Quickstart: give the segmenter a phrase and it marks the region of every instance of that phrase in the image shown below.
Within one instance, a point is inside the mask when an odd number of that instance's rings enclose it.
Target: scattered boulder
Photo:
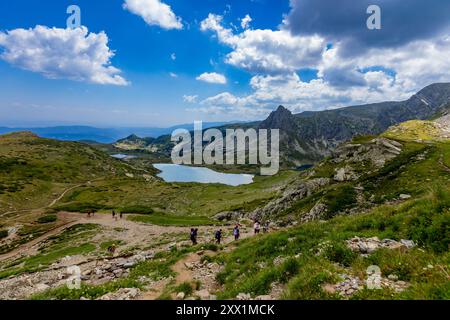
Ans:
[[[349,163],[361,163],[365,161],[371,162],[376,168],[380,168],[384,166],[386,162],[398,156],[402,150],[403,145],[396,141],[384,138],[377,138],[366,144],[344,144],[336,149],[333,154],[332,162],[336,163],[340,163],[344,162]]]
[[[330,183],[330,179],[326,178],[318,178],[316,179],[301,181],[291,186],[286,189],[281,197],[268,203],[265,207],[256,209],[251,215],[251,218],[261,220],[281,212],[289,208],[297,201],[304,198],[309,196],[322,187],[327,185]]]
[[[203,290],[195,291],[193,295],[193,296],[197,297],[202,300],[209,300],[211,295],[209,291],[205,289],[201,289]]]
[[[132,300],[136,298],[140,293],[140,290],[136,288],[122,288],[115,292],[106,294],[99,298],[98,300]]]
[[[327,211],[327,206],[319,201],[310,211],[301,217],[301,221],[304,223],[316,220],[319,220],[323,218]]]
[[[346,166],[342,168],[336,169],[336,173],[334,177],[334,180],[338,182],[350,181],[354,181],[358,179],[359,178],[358,175],[356,175],[352,168],[348,166]]]
[[[251,300],[251,295],[246,293],[239,293],[236,297],[237,300]]]
[[[402,240],[399,242],[394,240],[388,239],[381,240],[377,237],[369,238],[363,238],[355,237],[347,241],[347,246],[354,251],[363,254],[370,254],[377,250],[381,248],[396,249],[410,249],[416,247],[415,243],[411,240]]]
[[[184,300],[186,295],[185,294],[184,292],[179,292],[176,297],[176,300]]]
[[[219,221],[227,221],[238,220],[244,216],[245,215],[241,212],[229,211],[225,211],[227,212],[222,212],[215,215],[214,218],[215,219]]]

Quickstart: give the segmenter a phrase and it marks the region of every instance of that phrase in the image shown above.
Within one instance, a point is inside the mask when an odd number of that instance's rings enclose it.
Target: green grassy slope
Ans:
[[[325,222],[313,222],[285,231],[262,236],[240,242],[236,250],[220,255],[215,259],[225,265],[224,271],[218,275],[218,280],[225,286],[221,298],[231,298],[242,292],[260,295],[270,293],[270,285],[275,282],[283,283],[285,288],[284,299],[338,299],[339,295],[327,293],[324,289],[324,285],[339,282],[339,274],[348,274],[365,279],[366,269],[372,265],[379,265],[384,278],[394,273],[400,280],[410,282],[410,287],[402,293],[397,294],[388,289],[378,290],[362,290],[352,298],[357,299],[450,299],[450,282],[448,277],[450,258],[449,248],[450,242],[450,191],[439,188],[420,198],[400,205],[384,205],[366,214],[338,217]],[[345,246],[345,241],[355,236],[389,238],[396,240],[413,239],[420,247],[406,251],[382,249],[364,257],[353,252]],[[274,259],[278,257],[284,258],[286,262],[275,266]]]
[[[220,298],[233,298],[240,293],[249,293],[253,296],[270,294],[272,284],[277,283],[284,289],[283,299],[342,299],[339,294],[325,289],[342,281],[339,275],[346,274],[363,280],[367,278],[366,271],[369,266],[375,265],[380,267],[383,277],[394,276],[410,285],[401,294],[385,287],[381,290],[362,289],[354,294],[350,299],[450,299],[450,171],[448,167],[450,160],[450,142],[429,135],[426,143],[417,143],[417,136],[393,134],[391,130],[389,137],[398,140],[403,146],[402,153],[376,171],[369,163],[352,163],[353,170],[360,176],[357,180],[331,184],[318,192],[297,202],[285,212],[280,212],[278,218],[289,216],[299,218],[308,211],[319,201],[327,205],[329,211],[324,220],[311,222],[283,231],[276,232],[239,242],[233,252],[220,254],[215,260],[224,265],[224,270],[216,278],[225,286]],[[380,249],[365,257],[350,250],[344,242],[356,236],[364,238],[374,237],[397,240],[406,239],[412,240],[419,246],[409,250]],[[333,177],[336,169],[349,163],[338,164],[328,159],[315,169],[312,177]],[[368,143],[373,137],[358,137],[353,143]],[[409,194],[412,198],[406,201],[399,201],[400,194]],[[420,132],[426,131],[427,126],[419,126]]]
[[[134,171],[122,162],[118,161],[99,151],[86,145],[73,142],[65,142],[47,139],[41,139],[30,133],[23,132],[0,136],[0,213],[23,209],[32,209],[45,206],[65,188],[97,179],[104,179],[114,177],[125,177],[125,173]]]

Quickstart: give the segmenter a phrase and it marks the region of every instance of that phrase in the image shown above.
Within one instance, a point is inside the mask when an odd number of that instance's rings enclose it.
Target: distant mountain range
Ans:
[[[41,137],[66,141],[90,141],[102,143],[112,143],[123,138],[134,134],[139,136],[156,138],[161,136],[170,134],[175,130],[181,128],[189,130],[193,130],[193,124],[184,124],[166,128],[134,128],[130,127],[118,128],[99,128],[87,126],[64,126],[27,128],[27,127],[14,128],[8,127],[0,127],[0,134],[22,131],[30,131]],[[211,122],[209,123],[204,123],[202,127],[207,128],[221,126],[225,125],[225,122]]]
[[[236,123],[217,126],[220,130],[224,131],[231,128],[280,129],[280,154],[283,167],[293,167],[311,164],[317,162],[330,155],[341,144],[359,135],[378,135],[384,132],[390,127],[409,120],[429,120],[444,114],[450,110],[450,83],[437,83],[423,89],[406,101],[377,103],[316,112],[305,112],[298,114],[293,114],[283,106],[279,106],[277,110],[271,113],[267,119],[261,122],[256,122],[236,124]],[[141,150],[149,152],[159,152],[169,157],[172,146],[169,136],[162,136],[157,139],[137,137],[140,135],[133,134],[126,138],[118,141],[114,146],[124,150]]]
[[[282,106],[270,114],[266,120],[258,122],[238,123],[215,122],[202,124],[204,129],[214,127],[223,130],[230,128],[280,129],[280,146],[281,160],[284,166],[291,167],[314,163],[330,155],[340,144],[349,140],[358,135],[379,135],[390,127],[409,120],[429,120],[450,111],[450,83],[437,83],[426,87],[406,101],[394,101],[347,107],[338,109],[294,114]],[[176,129],[182,128],[193,131],[193,124],[186,124],[167,128],[113,128],[107,129],[78,126],[35,128],[0,128],[0,134],[5,133],[28,130],[42,137],[61,140],[80,141],[92,141],[110,144],[115,142],[115,147],[127,151],[135,151],[156,152],[168,157],[172,147],[170,140],[170,134]]]
[[[264,121],[258,124],[258,128],[265,129],[280,129],[280,148],[283,163],[291,165],[299,165],[318,161],[329,155],[341,143],[349,140],[358,135],[377,135],[385,131],[392,126],[410,120],[428,120],[446,112],[450,109],[450,83],[440,83],[431,85],[423,89],[406,101],[394,102],[385,102],[317,112],[305,112],[295,115],[285,108],[281,106]]]

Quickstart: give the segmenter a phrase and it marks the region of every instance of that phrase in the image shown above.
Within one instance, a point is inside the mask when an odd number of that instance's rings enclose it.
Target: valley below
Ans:
[[[198,300],[233,299],[239,300],[396,299],[450,299],[450,146],[447,95],[441,100],[432,95],[438,103],[429,117],[421,113],[388,125],[378,132],[363,132],[343,137],[318,158],[322,146],[315,144],[317,153],[311,158],[302,157],[293,147],[296,143],[286,124],[294,120],[281,108],[259,126],[285,128],[282,171],[273,176],[259,176],[256,168],[209,166],[216,171],[253,177],[245,183],[216,183],[224,181],[166,182],[153,164],[166,162],[167,137],[143,142],[139,137],[131,137],[111,145],[63,141],[41,138],[31,132],[17,132],[0,136],[0,299],[71,300],[153,300],[157,299]],[[253,232],[255,220],[268,227],[261,234]],[[190,241],[191,228],[198,229],[197,244]],[[215,242],[215,234],[221,228],[223,236],[220,243]],[[240,226],[240,239],[234,239],[233,228]]]

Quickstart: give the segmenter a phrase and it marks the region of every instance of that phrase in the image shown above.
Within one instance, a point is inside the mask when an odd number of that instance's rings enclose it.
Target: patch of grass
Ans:
[[[343,244],[341,243],[334,243],[332,244],[326,248],[324,254],[327,259],[333,262],[339,263],[341,265],[348,267],[354,262],[357,257],[357,254],[353,252],[353,251]]]
[[[130,206],[124,207],[120,209],[120,212],[128,214],[153,214],[154,212],[153,208],[148,207],[144,206],[134,205],[136,206]]]
[[[114,245],[118,246],[123,244],[123,241],[119,240],[109,240],[111,241],[106,241],[101,243],[100,245],[100,249],[104,251],[105,250],[106,250],[113,245]]]
[[[331,218],[338,213],[342,212],[355,206],[357,194],[352,185],[341,185],[337,187],[337,188],[326,193],[324,197],[324,202],[327,206],[327,218]]]
[[[178,293],[183,292],[186,296],[190,296],[193,292],[193,288],[191,283],[187,282],[183,282],[185,283],[182,283],[176,287],[175,286],[174,292]]]
[[[111,209],[111,207],[95,203],[71,203],[73,204],[69,204],[58,206],[56,209],[60,211],[74,212],[87,213],[92,211],[97,212],[103,210]]]
[[[338,282],[340,273],[348,273],[365,280],[367,267],[378,264],[384,277],[394,274],[404,281],[408,281],[411,285],[405,292],[398,294],[385,289],[378,292],[367,290],[359,292],[354,299],[431,299],[448,297],[448,265],[450,260],[448,222],[450,215],[449,207],[450,195],[448,188],[435,188],[426,196],[400,204],[380,206],[367,213],[351,216],[337,216],[325,222],[312,222],[287,230],[240,241],[234,251],[229,253],[224,252],[212,258],[217,262],[223,264],[225,269],[217,275],[217,280],[224,286],[220,298],[233,298],[240,292],[249,293],[253,295],[267,294],[274,282],[286,283],[285,299],[339,299],[339,296],[325,292],[323,286],[327,284],[334,284]],[[395,240],[408,239],[414,240],[421,247],[405,251],[384,249],[376,251],[366,258],[354,253],[345,245],[345,241],[355,236],[364,237],[377,236],[381,239],[390,238]],[[279,266],[273,265],[273,260],[279,256],[283,257],[286,261]],[[323,248],[322,254],[317,255],[319,248]]]
[[[215,225],[218,223],[206,217],[196,216],[179,216],[159,214],[155,214],[149,215],[132,215],[127,219],[136,222],[145,223],[163,226],[185,226],[183,227],[192,226],[206,226]]]
[[[37,222],[42,224],[51,223],[57,221],[57,216],[53,214],[49,214],[49,215],[42,216],[37,219]]]
[[[81,255],[85,255],[93,252],[97,250],[97,246],[88,242],[90,238],[94,236],[99,228],[99,225],[87,224],[83,224],[70,227],[60,234],[50,237],[45,245],[36,255],[19,259],[9,266],[0,271],[0,279],[14,275],[22,274],[22,273],[39,271],[66,256]]]

